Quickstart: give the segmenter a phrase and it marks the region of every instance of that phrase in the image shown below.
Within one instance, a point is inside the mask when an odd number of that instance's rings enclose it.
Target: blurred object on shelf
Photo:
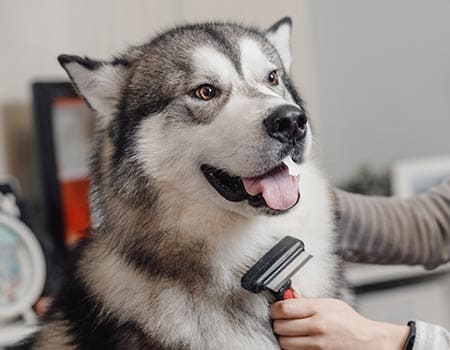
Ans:
[[[385,171],[381,172],[375,172],[368,166],[365,165],[360,168],[358,172],[354,175],[347,181],[338,186],[343,189],[350,192],[368,195],[375,195],[388,196],[391,194],[390,187],[390,177],[389,172]]]

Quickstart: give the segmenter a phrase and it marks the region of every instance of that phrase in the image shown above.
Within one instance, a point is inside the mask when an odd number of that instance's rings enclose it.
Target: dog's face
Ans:
[[[291,23],[289,19],[282,19],[264,33],[231,24],[206,24],[181,27],[163,34],[147,44],[132,49],[122,57],[111,62],[100,62],[74,56],[60,56],[60,61],[85,99],[99,114],[99,127],[108,131],[104,137],[108,137],[113,148],[108,161],[112,169],[133,162],[141,176],[148,177],[164,201],[188,201],[188,205],[200,202],[246,215],[265,214],[275,215],[285,212],[296,205],[300,196],[297,176],[290,175],[284,160],[289,159],[299,164],[305,161],[311,141],[311,132],[300,99],[291,84],[288,75],[291,62],[290,41]]]

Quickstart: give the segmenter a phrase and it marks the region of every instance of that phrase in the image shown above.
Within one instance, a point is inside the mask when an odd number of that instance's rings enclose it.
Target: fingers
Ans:
[[[270,315],[272,319],[282,319],[305,318],[314,315],[315,311],[311,299],[299,298],[295,298],[277,302],[271,305],[270,311]]]
[[[274,333],[281,336],[305,336],[313,334],[315,330],[313,318],[307,318],[303,319],[289,319],[291,320],[280,319],[274,320],[273,325]]]
[[[296,289],[292,288],[294,292],[294,297],[297,298],[301,298],[302,296],[301,295]]]
[[[318,340],[314,337],[295,337],[279,336],[278,339],[281,349],[286,350],[299,350],[297,349],[306,350],[316,350],[321,348]]]

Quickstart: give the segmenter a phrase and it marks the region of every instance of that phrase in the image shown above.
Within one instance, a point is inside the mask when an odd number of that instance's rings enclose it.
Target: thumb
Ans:
[[[292,288],[294,296],[294,298],[302,298],[302,296],[300,292],[299,292],[294,288]]]

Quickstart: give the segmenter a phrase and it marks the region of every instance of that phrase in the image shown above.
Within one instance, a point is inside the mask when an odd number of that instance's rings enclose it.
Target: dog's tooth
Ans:
[[[291,156],[286,156],[288,157],[284,158],[282,162],[288,167],[289,174],[292,176],[298,176],[300,173],[300,165],[294,162]]]

